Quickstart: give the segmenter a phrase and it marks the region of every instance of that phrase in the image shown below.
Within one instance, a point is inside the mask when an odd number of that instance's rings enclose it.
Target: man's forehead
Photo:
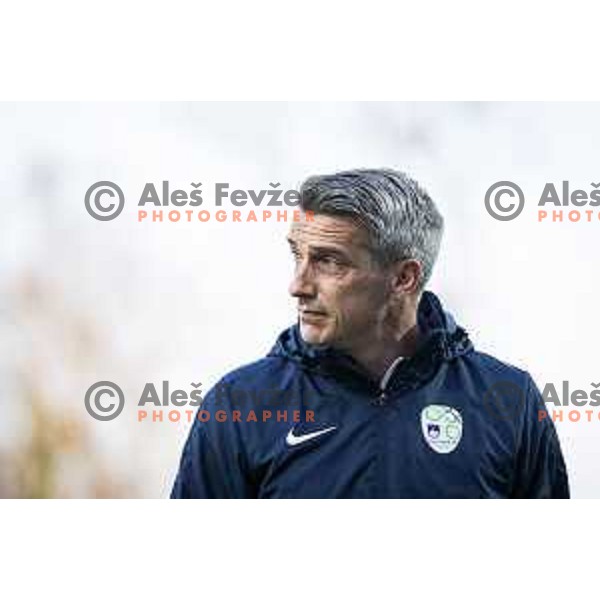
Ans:
[[[331,244],[349,246],[368,247],[368,235],[365,229],[349,217],[332,216],[328,215],[314,214],[311,219],[292,223],[288,236],[289,240],[299,243],[305,243],[313,245],[324,244]]]

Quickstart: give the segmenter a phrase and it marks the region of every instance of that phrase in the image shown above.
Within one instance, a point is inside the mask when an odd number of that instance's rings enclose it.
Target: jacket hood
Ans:
[[[473,350],[473,346],[465,330],[457,325],[451,314],[445,311],[438,297],[430,291],[426,291],[422,294],[417,313],[417,324],[422,341],[417,351],[413,356],[406,358],[394,372],[389,381],[389,387],[416,388],[423,384],[435,374],[441,363],[452,360]],[[340,351],[327,346],[318,346],[307,344],[302,337],[297,323],[281,333],[268,355],[284,357],[300,364],[303,368],[338,377],[342,375],[367,380],[373,385],[373,379],[352,357]]]

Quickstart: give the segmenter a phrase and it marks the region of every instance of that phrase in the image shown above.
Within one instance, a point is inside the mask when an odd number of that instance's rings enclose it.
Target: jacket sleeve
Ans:
[[[517,470],[513,495],[517,498],[545,498],[564,499],[570,497],[569,485],[567,472],[556,429],[549,414],[545,417],[546,407],[540,392],[530,376],[527,376],[526,392],[520,443],[517,458]]]
[[[238,439],[229,422],[215,422],[215,412],[219,409],[214,401],[213,392],[209,393],[199,409],[210,413],[210,420],[203,422],[196,417],[183,450],[178,472],[170,496],[173,499],[255,498],[253,488],[247,475]]]

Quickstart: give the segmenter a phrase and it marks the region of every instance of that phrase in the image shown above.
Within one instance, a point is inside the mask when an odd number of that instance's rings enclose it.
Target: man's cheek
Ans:
[[[327,317],[325,326],[328,337],[337,337],[340,329],[341,317],[340,313],[338,309],[330,309],[327,313]]]

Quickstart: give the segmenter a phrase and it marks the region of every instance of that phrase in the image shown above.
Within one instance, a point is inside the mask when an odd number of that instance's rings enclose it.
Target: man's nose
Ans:
[[[316,287],[312,270],[307,260],[297,263],[294,273],[294,276],[289,286],[288,290],[291,296],[296,298],[309,297],[314,297],[316,294]]]

